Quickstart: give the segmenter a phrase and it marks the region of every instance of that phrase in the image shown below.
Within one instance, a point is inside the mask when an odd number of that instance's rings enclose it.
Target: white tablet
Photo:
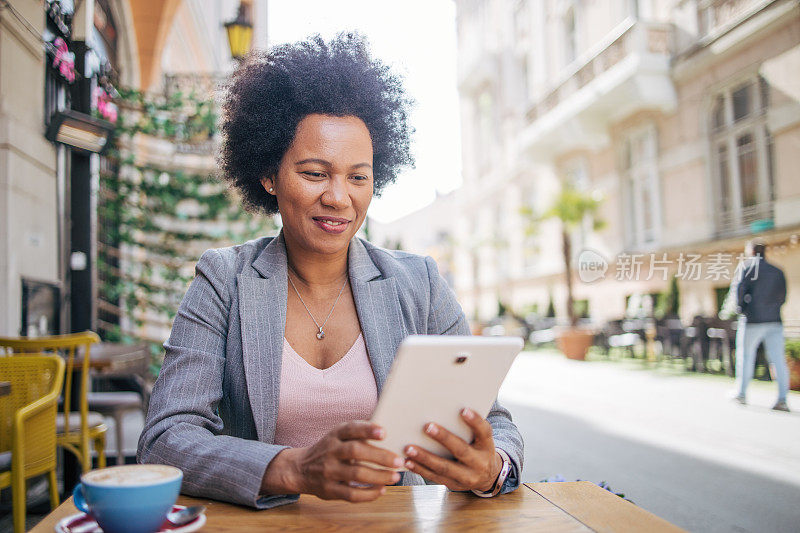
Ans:
[[[376,446],[387,449],[403,457],[405,447],[410,444],[418,445],[443,457],[452,457],[448,450],[425,434],[423,428],[428,422],[435,422],[469,442],[473,439],[472,431],[461,418],[460,411],[467,406],[484,418],[488,415],[502,383],[515,358],[523,346],[523,340],[517,337],[437,336],[413,335],[407,337],[400,345],[371,420],[385,429],[386,439],[371,442]]]

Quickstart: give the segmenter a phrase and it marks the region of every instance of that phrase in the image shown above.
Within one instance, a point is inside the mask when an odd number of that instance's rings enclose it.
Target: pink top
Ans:
[[[298,354],[284,338],[279,401],[274,443],[292,447],[312,446],[339,423],[354,420],[369,420],[376,406],[378,397],[376,384],[363,337],[361,333],[351,348],[339,361],[324,370],[313,367]]]

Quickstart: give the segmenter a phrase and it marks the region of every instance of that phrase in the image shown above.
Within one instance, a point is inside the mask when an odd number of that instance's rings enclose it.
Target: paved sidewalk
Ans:
[[[729,378],[669,370],[654,370],[641,361],[607,362],[579,362],[566,359],[553,350],[521,353],[501,390],[500,401],[510,407],[526,441],[525,481],[536,481],[559,473],[568,479],[580,478],[607,482],[639,505],[692,531],[800,531],[800,394],[792,393],[788,401],[793,413],[770,411],[776,396],[775,383],[754,382],[748,392],[750,405],[741,406],[728,399],[734,382]]]

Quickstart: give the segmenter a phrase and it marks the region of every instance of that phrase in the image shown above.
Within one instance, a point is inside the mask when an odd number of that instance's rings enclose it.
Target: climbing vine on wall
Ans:
[[[160,345],[165,339],[151,333],[168,331],[181,299],[194,275],[194,265],[204,249],[237,244],[275,231],[273,220],[244,213],[237,199],[214,174],[212,151],[217,117],[213,100],[193,94],[151,95],[131,89],[118,89],[119,96],[114,99],[119,112],[113,145],[101,162],[98,202],[98,265],[99,291],[98,316],[101,335],[108,341],[152,341],[155,353],[160,354]],[[168,153],[176,153],[178,147],[193,153],[210,168],[198,170],[178,163],[187,159],[177,156],[163,157],[165,145]]]

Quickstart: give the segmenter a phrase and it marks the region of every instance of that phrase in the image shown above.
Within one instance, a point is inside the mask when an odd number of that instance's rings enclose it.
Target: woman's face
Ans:
[[[373,149],[369,131],[362,120],[353,116],[339,117],[311,113],[298,123],[294,141],[282,158],[277,176],[262,179],[262,186],[276,196],[283,224],[284,235],[288,242],[310,252],[323,253],[336,253],[347,249],[349,242],[363,223],[373,195]]]

